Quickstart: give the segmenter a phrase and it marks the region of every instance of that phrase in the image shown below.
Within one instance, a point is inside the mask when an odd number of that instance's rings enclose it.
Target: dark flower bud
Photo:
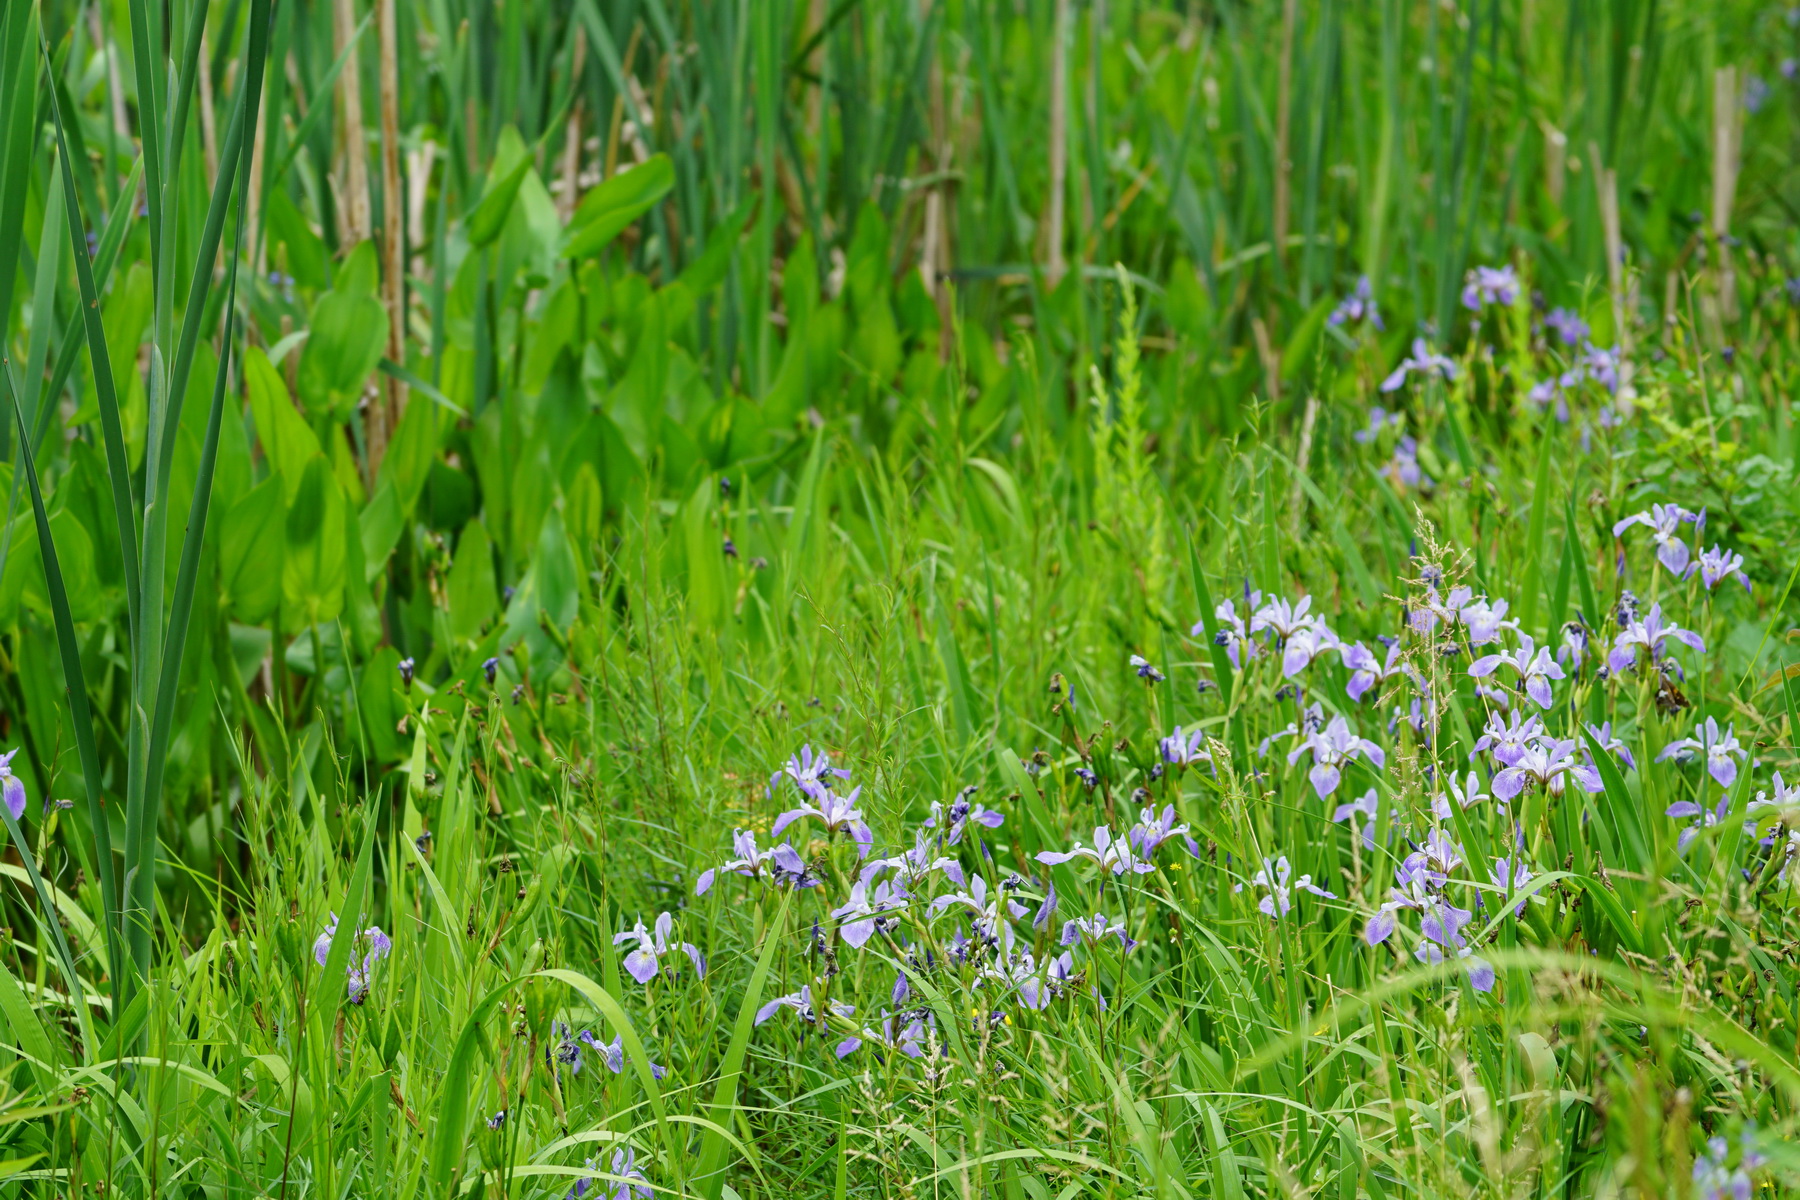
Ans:
[[[410,656],[399,661],[397,669],[404,686],[409,690],[413,682],[415,669],[415,660]]]
[[[498,665],[498,657],[489,657],[482,662],[481,667],[487,683],[492,686],[496,680]]]

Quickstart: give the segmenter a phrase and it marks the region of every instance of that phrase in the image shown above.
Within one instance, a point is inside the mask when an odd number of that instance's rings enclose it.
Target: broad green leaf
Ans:
[[[635,220],[668,194],[674,184],[674,169],[669,157],[660,153],[631,168],[620,173],[588,192],[572,217],[568,241],[563,251],[565,258],[580,258],[598,253]]]
[[[532,159],[517,130],[510,125],[502,131],[484,193],[467,220],[466,231],[471,247],[482,248],[494,242],[505,228],[521,185],[532,164]]]
[[[295,630],[335,619],[342,610],[346,565],[343,497],[325,457],[319,454],[308,464],[286,510],[284,525],[286,555],[283,563],[282,582],[285,626]]]
[[[219,536],[219,560],[221,581],[236,619],[251,624],[261,623],[274,613],[281,600],[285,537],[281,479],[270,477],[250,490],[238,503],[220,513]]]
[[[451,633],[458,638],[471,639],[477,638],[498,610],[491,542],[481,521],[472,519],[462,530],[446,585]]]

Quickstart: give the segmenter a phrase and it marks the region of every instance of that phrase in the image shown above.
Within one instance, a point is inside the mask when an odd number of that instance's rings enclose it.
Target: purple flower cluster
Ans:
[[[347,994],[352,1004],[362,1005],[368,997],[374,966],[392,953],[392,940],[377,926],[372,925],[359,932],[353,942],[347,967]],[[332,912],[327,926],[314,942],[313,955],[320,968],[326,967],[339,924],[337,913]]]

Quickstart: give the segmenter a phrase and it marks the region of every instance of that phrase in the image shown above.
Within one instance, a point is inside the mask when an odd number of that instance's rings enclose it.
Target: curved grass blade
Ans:
[[[13,384],[10,366],[0,367],[0,386],[4,386],[22,442],[17,462],[23,466],[32,500],[37,533],[70,706],[70,718],[83,771],[86,797],[86,813],[95,841],[95,861],[99,871],[105,914],[107,948],[115,1015],[121,1011],[121,979],[118,937],[121,908],[112,863],[110,828],[104,808],[103,778],[94,733],[94,724],[67,592],[50,527],[35,463]]]
[[[110,363],[94,274],[86,253],[86,241],[69,161],[70,155],[64,120],[55,90],[51,88],[52,108],[59,152],[58,157],[64,185],[66,215],[80,293],[82,315],[97,396],[125,579],[129,622],[134,645],[140,633],[140,579],[136,525],[138,506],[124,443],[120,409]],[[46,68],[53,71],[47,46],[41,46]]]
[[[721,1060],[720,1072],[709,1114],[714,1126],[724,1127],[737,1103],[738,1083],[754,1026],[754,1019],[780,940],[775,931],[785,928],[785,920],[793,894],[790,890],[784,897],[768,928],[763,947],[744,993],[731,1039]],[[709,1133],[703,1140],[693,1185],[700,1195],[717,1200],[724,1183],[722,1158],[725,1147],[718,1135]]]

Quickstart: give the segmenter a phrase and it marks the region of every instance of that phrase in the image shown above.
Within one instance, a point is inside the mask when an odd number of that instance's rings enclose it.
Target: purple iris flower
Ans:
[[[1128,832],[1128,840],[1146,860],[1152,857],[1160,845],[1175,837],[1183,837],[1190,856],[1198,858],[1200,853],[1198,845],[1192,837],[1187,824],[1176,824],[1177,817],[1173,804],[1166,806],[1159,818],[1152,806],[1140,810],[1140,821]]]
[[[849,769],[831,767],[828,753],[822,750],[816,754],[807,743],[789,762],[771,776],[770,787],[774,787],[785,774],[803,794],[817,800],[819,792],[829,790],[836,779],[849,779]]]
[[[1298,722],[1293,722],[1266,737],[1259,743],[1258,756],[1265,757],[1270,747],[1276,740],[1284,738],[1306,738],[1324,727],[1325,719],[1322,706],[1315,702],[1304,709]]]
[[[1159,751],[1163,761],[1168,764],[1187,766],[1202,762],[1211,762],[1213,756],[1207,747],[1204,730],[1197,728],[1187,734],[1179,724],[1170,735],[1160,740]]]
[[[1312,597],[1303,595],[1296,605],[1281,597],[1271,598],[1253,612],[1248,631],[1253,634],[1267,630],[1273,631],[1279,639],[1284,642],[1302,630],[1314,628],[1322,625],[1321,618],[1308,613]]]
[[[1515,897],[1529,884],[1534,875],[1527,863],[1521,859],[1515,862],[1500,856],[1490,870],[1490,878],[1503,896],[1510,890]],[[1514,909],[1515,917],[1522,917],[1528,902],[1529,897],[1519,899]]]
[[[1564,624],[1561,631],[1561,645],[1556,653],[1559,663],[1579,669],[1589,656],[1591,637],[1585,625],[1578,621],[1571,621]]]
[[[1610,393],[1617,393],[1621,381],[1621,358],[1618,348],[1604,349],[1590,345],[1585,351],[1579,367],[1590,378]]]
[[[1470,311],[1478,311],[1490,303],[1509,309],[1516,301],[1521,287],[1515,270],[1510,264],[1498,267],[1479,266],[1470,271],[1461,298],[1463,306]]]
[[[1551,310],[1545,318],[1545,325],[1556,333],[1561,342],[1566,346],[1576,346],[1586,338],[1590,331],[1588,324],[1574,311],[1559,307]]]
[[[0,793],[8,810],[15,821],[22,820],[27,802],[26,790],[22,780],[12,771],[10,763],[20,750],[17,748],[0,755]]]
[[[1111,921],[1102,914],[1097,913],[1089,918],[1072,919],[1064,923],[1059,943],[1065,947],[1072,947],[1078,944],[1097,945],[1110,937],[1117,937],[1128,952],[1138,943],[1128,936],[1125,926],[1121,923]]]
[[[1249,882],[1264,893],[1258,903],[1258,910],[1275,920],[1283,917],[1292,909],[1292,891],[1305,891],[1323,898],[1335,898],[1334,894],[1314,884],[1310,873],[1292,880],[1292,868],[1286,856],[1280,855],[1273,858],[1265,857],[1262,866]],[[1234,886],[1234,892],[1241,892],[1244,884]]]
[[[990,981],[1015,990],[1021,1004],[1032,1011],[1041,1011],[1062,993],[1061,983],[1072,973],[1073,958],[1067,953],[1047,959],[1041,968],[1031,951],[1015,951],[985,965],[977,979],[977,986]]]
[[[1385,752],[1375,742],[1356,736],[1340,714],[1333,717],[1323,730],[1314,732],[1289,752],[1288,761],[1291,766],[1308,750],[1312,753],[1313,763],[1308,776],[1319,798],[1324,799],[1336,789],[1340,781],[1342,766],[1358,758],[1366,758],[1378,769],[1385,766]]]
[[[640,984],[646,984],[659,973],[659,958],[678,946],[692,961],[698,977],[704,978],[706,971],[705,960],[698,948],[689,942],[672,943],[670,939],[673,923],[673,915],[665,911],[656,918],[653,931],[647,929],[640,919],[632,929],[616,934],[612,942],[616,946],[636,941],[638,946],[624,957],[623,964],[627,972]]]
[[[711,888],[718,872],[729,872],[752,878],[770,877],[776,884],[791,884],[801,887],[817,886],[818,881],[811,876],[799,854],[786,842],[761,851],[757,849],[754,832],[736,829],[733,834],[734,850],[737,857],[715,868],[709,868],[702,872],[696,881],[695,894],[700,896]]]
[[[1615,637],[1615,643],[1608,657],[1608,665],[1615,673],[1638,665],[1638,648],[1646,649],[1652,665],[1661,659],[1668,640],[1678,641],[1701,654],[1705,653],[1705,643],[1698,634],[1663,622],[1660,605],[1653,605],[1649,613],[1641,619],[1633,621]]]
[[[1497,640],[1503,630],[1518,631],[1518,621],[1506,619],[1508,602],[1504,600],[1490,602],[1484,598],[1467,603],[1461,608],[1458,615],[1468,632],[1471,645],[1480,646]]]
[[[1545,737],[1524,748],[1515,764],[1507,766],[1495,775],[1492,786],[1495,796],[1504,801],[1512,801],[1530,782],[1542,786],[1553,795],[1561,795],[1567,778],[1572,778],[1589,793],[1599,793],[1605,789],[1597,769],[1579,761],[1574,752],[1577,746],[1575,741]]]
[[[911,899],[903,878],[877,882],[871,895],[868,879],[858,879],[852,886],[848,902],[829,914],[840,921],[839,930],[845,942],[859,950],[878,932],[885,933],[899,925],[901,919],[896,914],[907,907]]]
[[[1549,680],[1565,678],[1563,670],[1553,659],[1547,647],[1537,647],[1530,635],[1520,634],[1521,646],[1509,653],[1488,655],[1474,661],[1469,668],[1469,675],[1479,678],[1486,676],[1501,666],[1511,667],[1521,678],[1521,688],[1541,709],[1550,709],[1554,699]]]
[[[1585,725],[1585,729],[1598,741],[1602,749],[1619,757],[1630,770],[1637,770],[1635,759],[1629,747],[1612,733],[1612,723],[1608,721],[1598,725],[1590,724]],[[1591,753],[1584,745],[1583,752],[1591,765],[1592,759]]]
[[[1448,881],[1452,872],[1463,864],[1464,858],[1460,847],[1442,829],[1434,829],[1402,862],[1397,869],[1397,877],[1404,887],[1418,883],[1432,890],[1441,890]]]
[[[1698,572],[1707,591],[1711,591],[1716,584],[1727,577],[1735,577],[1748,591],[1752,589],[1748,577],[1742,569],[1744,560],[1740,553],[1724,551],[1716,543],[1713,548],[1703,553],[1687,567],[1686,575],[1690,577]]]
[[[352,1004],[360,1005],[367,999],[370,980],[375,965],[390,955],[392,950],[392,940],[377,926],[371,926],[361,931],[353,942],[350,959],[346,966],[348,996]],[[315,941],[312,954],[320,967],[325,967],[338,927],[338,915],[332,911],[327,927]],[[355,953],[360,949],[364,951],[359,962]]]
[[[1678,853],[1684,853],[1704,829],[1713,827],[1723,822],[1729,810],[1730,798],[1728,794],[1720,797],[1716,808],[1709,810],[1694,801],[1677,801],[1664,810],[1667,817],[1678,819],[1694,818],[1693,823],[1683,828],[1677,842]]]
[[[1439,792],[1433,801],[1433,814],[1440,820],[1448,820],[1453,816],[1452,801],[1459,807],[1465,810],[1480,802],[1490,798],[1483,788],[1479,773],[1472,770],[1466,773],[1459,782],[1455,771],[1448,772],[1449,792]]]
[[[1332,819],[1335,824],[1350,820],[1354,831],[1359,831],[1364,847],[1371,850],[1375,848],[1374,833],[1378,818],[1378,791],[1371,788],[1360,797],[1335,809]],[[1358,821],[1358,816],[1364,820]]]
[[[1730,788],[1737,777],[1738,763],[1732,758],[1743,759],[1747,753],[1735,737],[1733,727],[1729,723],[1722,734],[1714,718],[1708,717],[1704,722],[1695,724],[1695,736],[1671,742],[1657,756],[1655,761],[1662,762],[1674,757],[1685,763],[1697,757],[1704,758],[1709,773],[1721,787]]]
[[[1406,434],[1400,438],[1395,446],[1393,456],[1383,471],[1393,475],[1402,485],[1413,488],[1433,487],[1433,480],[1425,474],[1418,461],[1418,444],[1416,438]]]
[[[1482,992],[1490,991],[1495,983],[1491,965],[1474,956],[1461,931],[1472,919],[1472,912],[1453,905],[1416,874],[1408,875],[1404,866],[1400,873],[1401,886],[1391,889],[1390,897],[1370,919],[1362,936],[1370,947],[1384,943],[1398,929],[1397,912],[1406,908],[1420,912],[1421,942],[1414,953],[1417,960],[1433,964],[1442,962],[1451,955],[1464,960],[1471,986]]]
[[[1242,670],[1245,662],[1257,655],[1257,644],[1250,639],[1245,617],[1238,616],[1234,601],[1229,598],[1220,602],[1215,609],[1215,617],[1220,624],[1214,641],[1225,648],[1233,669]],[[1252,614],[1262,600],[1262,592],[1249,592],[1246,596],[1246,613]],[[1199,637],[1205,633],[1204,621],[1195,624],[1190,631],[1190,636]]]
[[[971,799],[977,787],[969,786],[962,790],[946,811],[939,802],[933,801],[930,814],[923,827],[944,830],[947,843],[953,846],[958,844],[971,823],[991,829],[998,828],[1004,821],[1003,814],[985,808]]]
[[[1129,657],[1130,665],[1135,668],[1137,675],[1146,681],[1147,685],[1153,686],[1167,678],[1162,672],[1140,655],[1134,654]]]
[[[929,912],[934,917],[953,906],[972,913],[975,938],[993,945],[1010,945],[1013,934],[1011,921],[1022,918],[1029,910],[1000,889],[991,889],[982,875],[971,876],[969,887],[964,891],[939,895],[930,903]]]
[[[817,818],[832,833],[847,832],[857,846],[859,857],[866,858],[873,843],[873,835],[856,804],[861,790],[860,785],[843,796],[821,785],[812,796],[813,803],[805,803],[778,816],[769,832],[771,837],[780,836],[783,830],[794,821],[807,817]]]
[[[622,1034],[617,1034],[611,1043],[602,1043],[589,1029],[583,1029],[575,1035],[575,1040],[586,1046],[599,1056],[601,1062],[613,1075],[622,1073],[625,1061]],[[664,1067],[653,1062],[649,1066],[654,1079],[661,1081],[667,1073]]]
[[[864,1027],[860,1035],[853,1035],[842,1040],[835,1047],[835,1057],[842,1059],[859,1049],[868,1042],[910,1058],[920,1058],[926,1055],[927,1030],[925,1021],[909,1013],[893,1014],[883,1010],[878,1029]]]
[[[885,870],[893,869],[912,886],[921,886],[932,872],[940,870],[959,886],[967,886],[960,863],[953,857],[935,855],[933,846],[922,830],[915,830],[915,845],[913,849],[892,857],[870,860],[863,865],[860,878],[871,882]]]
[[[1352,292],[1341,301],[1327,318],[1328,324],[1335,326],[1357,323],[1366,320],[1379,331],[1384,328],[1377,306],[1372,294],[1372,285],[1368,276],[1362,275],[1358,280]]]
[[[610,1173],[613,1178],[607,1182],[608,1190],[604,1195],[606,1200],[653,1200],[654,1192],[643,1173],[636,1165],[635,1150],[629,1146],[619,1150],[612,1156]]]
[[[1754,1190],[1754,1184],[1750,1174],[1766,1162],[1765,1157],[1754,1150],[1755,1126],[1749,1126],[1741,1134],[1742,1152],[1738,1166],[1734,1171],[1729,1164],[1729,1145],[1724,1137],[1715,1136],[1708,1139],[1706,1153],[1697,1156],[1692,1167],[1693,1194],[1697,1200],[1750,1200]]]
[[[1686,572],[1691,553],[1689,546],[1679,537],[1681,524],[1698,522],[1699,516],[1675,504],[1655,504],[1649,510],[1633,514],[1615,523],[1613,530],[1615,537],[1620,536],[1629,527],[1640,524],[1651,529],[1658,559],[1665,568],[1678,577]]]
[[[1283,650],[1282,669],[1284,677],[1292,678],[1327,653],[1340,650],[1341,644],[1336,634],[1321,621],[1295,630],[1292,635],[1286,638]]]
[[[1745,111],[1751,115],[1757,114],[1768,101],[1772,90],[1767,82],[1758,75],[1750,75],[1745,80],[1742,100]]]
[[[1033,930],[1040,933],[1048,930],[1055,917],[1059,904],[1059,900],[1052,880],[1048,885],[1044,899],[1033,916],[1031,923]]]
[[[1385,661],[1377,660],[1374,653],[1359,641],[1349,645],[1339,644],[1340,655],[1344,666],[1352,673],[1345,688],[1351,700],[1360,702],[1368,692],[1391,679],[1408,673],[1409,669],[1402,659],[1400,643],[1396,641],[1388,646]]]
[[[814,1007],[809,985],[803,985],[798,992],[774,999],[761,1006],[755,1016],[754,1024],[761,1025],[783,1008],[793,1009],[803,1024],[813,1025],[818,1023],[819,1016]],[[854,1006],[834,1000],[830,1002],[830,1015],[848,1018],[854,1015]]]
[[[1370,408],[1368,426],[1353,433],[1354,440],[1364,444],[1370,444],[1378,439],[1383,429],[1388,427],[1401,428],[1404,424],[1404,418],[1399,412],[1390,412],[1380,405],[1375,405]]]
[[[1132,873],[1144,874],[1152,871],[1154,866],[1136,855],[1128,839],[1115,839],[1108,827],[1101,826],[1094,829],[1094,848],[1084,847],[1078,840],[1069,852],[1041,851],[1036,856],[1037,861],[1052,866],[1069,862],[1077,858],[1091,859],[1103,870],[1109,871],[1116,876]]]

